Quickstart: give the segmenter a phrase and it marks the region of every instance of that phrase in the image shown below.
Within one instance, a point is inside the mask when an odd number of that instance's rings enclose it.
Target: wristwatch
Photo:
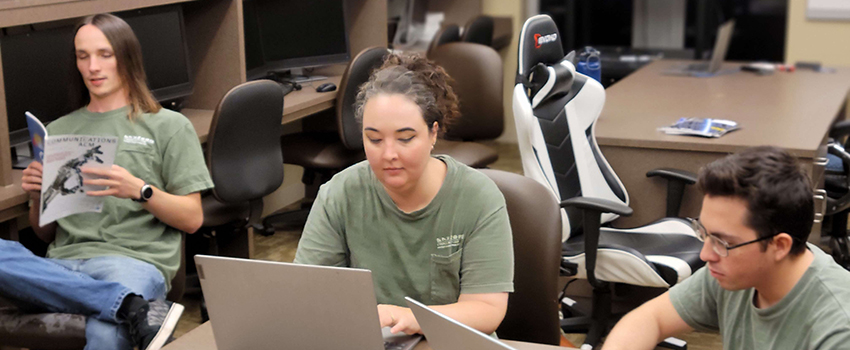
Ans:
[[[152,197],[153,193],[153,189],[149,184],[146,183],[141,187],[140,192],[140,197],[137,199],[131,199],[134,201],[142,203],[146,202]]]

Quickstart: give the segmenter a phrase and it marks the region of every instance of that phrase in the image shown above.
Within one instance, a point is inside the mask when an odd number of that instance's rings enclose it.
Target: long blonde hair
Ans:
[[[127,117],[132,120],[144,113],[156,113],[162,108],[156,100],[147,85],[142,56],[141,47],[136,36],[128,24],[123,20],[111,14],[97,14],[85,18],[76,26],[75,33],[83,26],[89,24],[93,25],[102,31],[112,46],[116,59],[118,73],[128,92],[130,109]],[[88,105],[91,97],[83,82],[82,77],[77,68],[73,69],[76,79],[72,79],[72,104],[75,110]]]

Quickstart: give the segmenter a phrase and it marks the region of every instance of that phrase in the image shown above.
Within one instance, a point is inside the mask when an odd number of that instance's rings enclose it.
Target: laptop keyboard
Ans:
[[[687,69],[689,71],[707,71],[709,67],[709,63],[695,63],[687,65]]]
[[[404,350],[405,348],[405,343],[399,343],[388,341],[384,341],[384,346],[385,350]]]

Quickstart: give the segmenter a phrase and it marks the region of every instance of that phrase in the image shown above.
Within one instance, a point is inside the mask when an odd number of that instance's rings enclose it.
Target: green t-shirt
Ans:
[[[462,164],[447,156],[438,156],[447,166],[446,177],[437,195],[425,208],[411,213],[405,213],[398,208],[375,176],[365,160],[339,173],[321,188],[311,211],[296,253],[295,263],[353,267],[371,270],[378,303],[405,306],[404,297],[409,296],[429,305],[438,305],[456,303],[460,293],[513,292],[513,251],[511,231],[504,198],[495,184],[483,174]]]
[[[128,118],[128,106],[103,113],[92,113],[84,107],[49,124],[47,128],[49,135],[72,135],[117,136],[119,140],[114,163],[126,169],[132,174],[159,189],[174,195],[184,195],[212,188],[213,184],[205,164],[198,137],[189,120],[181,114],[163,108],[157,114],[143,114],[131,122]],[[168,289],[180,263],[181,233],[157,219],[140,204],[131,200],[109,196],[105,198],[102,213],[78,213],[58,220],[58,226],[55,240],[48,248],[48,257],[63,259],[85,259],[102,256],[125,256],[153,264],[164,275]]]
[[[832,257],[810,243],[809,248],[814,255],[814,260],[802,277],[787,295],[775,305],[762,309],[756,308],[753,303],[755,292],[753,288],[736,291],[725,291],[705,268],[698,270],[693,276],[672,288],[669,295],[673,305],[681,318],[691,327],[698,330],[720,331],[723,341],[723,348],[727,350],[736,349],[850,349],[850,273],[835,263]]]

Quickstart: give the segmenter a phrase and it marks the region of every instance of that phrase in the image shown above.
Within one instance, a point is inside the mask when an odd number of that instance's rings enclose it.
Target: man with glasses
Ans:
[[[834,262],[831,256],[806,241],[812,226],[814,216],[812,187],[808,176],[790,154],[775,147],[757,147],[723,158],[705,166],[700,172],[698,184],[704,195],[700,218],[690,220],[698,237],[705,242],[699,257],[708,263],[691,277],[626,315],[615,327],[605,341],[603,349],[652,349],[665,338],[694,329],[720,331],[725,349],[850,349],[850,273]]]

